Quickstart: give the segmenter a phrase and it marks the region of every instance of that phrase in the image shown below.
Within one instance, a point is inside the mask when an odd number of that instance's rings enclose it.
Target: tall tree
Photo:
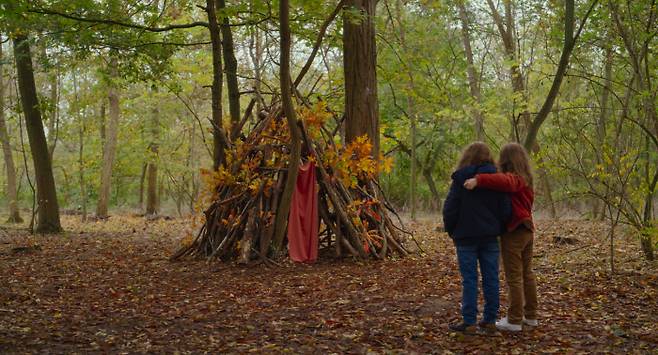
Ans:
[[[632,4],[626,0],[627,13],[625,15],[617,2],[609,1],[608,5],[617,31],[630,58],[634,81],[640,96],[640,104],[644,117],[643,129],[645,134],[646,146],[650,148],[650,141],[656,142],[658,135],[658,114],[656,106],[656,98],[658,94],[654,86],[652,70],[655,74],[655,63],[652,69],[650,62],[652,43],[657,34],[655,30],[658,15],[656,2],[637,4]],[[655,159],[650,159],[651,155],[647,152],[645,156],[645,182],[647,186],[643,205],[642,224],[645,229],[640,238],[642,250],[647,260],[654,260],[654,247],[651,237],[651,230],[656,227],[653,218],[653,209],[655,192],[658,185],[658,170]],[[644,23],[639,22],[644,32],[640,34],[633,31],[633,26],[625,23],[624,18],[638,18],[641,12],[644,16]],[[651,175],[651,167],[655,169]]]
[[[466,0],[456,0],[461,24],[462,41],[467,62],[467,75],[471,97],[474,102],[473,114],[474,118],[474,128],[476,139],[479,141],[485,141],[484,126],[484,120],[483,113],[481,109],[482,100],[481,95],[479,80],[475,67],[473,53],[471,43],[469,13],[466,7]]]
[[[292,87],[290,79],[290,54],[291,38],[289,20],[289,0],[280,0],[279,8],[280,18],[280,69],[279,73],[283,110],[286,117],[290,133],[290,153],[288,163],[286,182],[276,214],[274,228],[273,245],[275,250],[280,250],[285,235],[292,198],[297,179],[301,153],[301,133],[292,100]]]
[[[117,145],[118,128],[120,116],[119,90],[117,81],[118,77],[117,59],[112,54],[108,66],[109,75],[108,92],[107,94],[109,103],[109,119],[105,131],[105,138],[103,146],[101,177],[101,182],[98,201],[97,203],[96,214],[98,218],[108,218],[108,208],[111,190],[112,172],[116,153]]]
[[[78,178],[80,190],[81,221],[84,222],[87,220],[87,196],[85,180],[84,148],[85,128],[85,115],[80,115],[80,108],[77,107],[80,101],[78,93],[78,81],[75,69],[72,76],[74,96],[75,104],[74,102],[75,111],[74,116],[78,122]]]
[[[13,45],[20,96],[25,118],[27,131],[34,167],[37,190],[37,225],[36,232],[41,233],[56,233],[62,231],[59,215],[59,209],[51,162],[43,126],[34,77],[31,52],[27,36],[24,32],[18,31],[13,36]]]
[[[599,0],[593,1],[588,11],[582,20],[578,29],[574,35],[575,27],[575,9],[574,0],[565,0],[564,40],[562,51],[556,72],[550,89],[540,110],[528,127],[524,143],[525,148],[529,150],[534,148],[539,129],[548,116],[559,93],[560,87],[567,70],[571,54],[589,16]]]
[[[417,171],[417,124],[417,116],[414,98],[416,94],[415,91],[414,74],[408,61],[405,61],[404,66],[406,70],[407,77],[406,88],[406,101],[407,107],[406,114],[410,123],[410,158],[411,162],[409,203],[410,205],[410,216],[412,220],[416,220],[416,209]],[[402,1],[398,0],[395,4],[396,15],[399,29],[399,39],[402,50],[406,57],[410,58],[411,54],[406,37],[406,22],[404,17]]]
[[[367,135],[372,143],[372,155],[377,158],[379,154],[379,114],[377,96],[375,23],[376,0],[348,0],[346,4],[346,9],[343,13],[343,53],[345,84],[345,135],[347,142],[354,141],[358,136]]]
[[[530,114],[527,107],[527,94],[525,84],[525,78],[520,66],[520,60],[517,50],[516,25],[515,16],[513,10],[513,0],[504,0],[505,13],[504,18],[497,9],[492,0],[487,0],[493,18],[502,40],[504,51],[510,64],[509,70],[513,92],[513,101],[515,110],[520,107],[521,111],[519,115],[520,119],[513,117],[512,124],[512,140],[519,141],[524,137],[530,122]]]
[[[492,16],[501,36],[505,52],[510,62],[510,73],[512,88],[514,95],[514,105],[516,109],[519,98],[521,99],[521,112],[518,119],[513,116],[512,125],[512,140],[524,143],[527,150],[534,152],[538,160],[538,170],[539,178],[549,209],[552,218],[557,218],[557,211],[552,196],[552,189],[548,175],[541,157],[537,154],[540,150],[540,146],[536,141],[536,135],[539,128],[552,108],[553,103],[558,93],[562,78],[566,72],[566,68],[575,40],[573,36],[574,14],[574,7],[573,0],[567,0],[565,4],[566,11],[565,20],[565,43],[557,73],[550,91],[540,112],[533,121],[527,107],[527,91],[525,78],[520,66],[520,60],[517,49],[516,26],[513,0],[504,1],[505,12],[504,17],[499,13],[492,0],[487,0]],[[584,23],[584,19],[581,28]]]
[[[233,36],[229,21],[229,17],[226,11],[226,4],[225,0],[217,0],[217,8],[220,12],[221,20],[220,25],[222,37],[222,50],[225,66],[229,104],[229,109],[232,125],[238,124],[240,120],[240,95],[237,77],[237,61],[235,55]]]
[[[206,0],[206,5],[205,10],[207,14],[208,22],[208,28],[210,33],[213,70],[213,79],[211,87],[211,99],[212,117],[211,122],[213,126],[213,169],[217,169],[226,163],[225,150],[228,143],[222,120],[222,104],[221,102],[223,82],[222,77],[222,56],[220,30],[216,12],[216,0]]]
[[[149,159],[147,171],[147,192],[146,215],[154,215],[158,213],[158,200],[157,187],[159,139],[160,111],[157,102],[152,109],[149,131],[149,139],[150,139],[148,155]],[[157,94],[157,90],[154,84],[152,91],[153,93]]]
[[[16,171],[7,128],[5,121],[5,92],[4,69],[4,60],[2,50],[2,39],[0,35],[0,139],[2,146],[7,178],[7,189],[8,207],[9,213],[8,222],[13,223],[19,223],[23,221],[20,215],[18,205],[17,186]]]

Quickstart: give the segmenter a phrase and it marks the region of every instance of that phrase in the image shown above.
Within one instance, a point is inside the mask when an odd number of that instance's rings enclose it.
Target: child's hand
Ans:
[[[477,179],[475,178],[470,178],[466,180],[463,185],[465,189],[472,190],[477,186]]]

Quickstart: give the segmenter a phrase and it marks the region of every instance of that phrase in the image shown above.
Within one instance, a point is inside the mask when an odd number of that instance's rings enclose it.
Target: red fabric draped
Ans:
[[[318,192],[316,178],[316,171],[314,162],[310,162],[300,166],[295,188],[293,193],[288,223],[288,243],[289,255],[292,260],[298,262],[307,262],[312,263],[317,259],[318,249],[318,232],[319,228],[318,207]]]

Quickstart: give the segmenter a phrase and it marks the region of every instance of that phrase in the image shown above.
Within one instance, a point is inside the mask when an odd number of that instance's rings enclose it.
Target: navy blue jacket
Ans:
[[[505,231],[505,223],[511,216],[512,211],[511,200],[508,194],[491,190],[483,189],[468,190],[463,187],[464,181],[478,174],[496,172],[496,167],[490,164],[485,164],[477,166],[467,166],[454,172],[452,176],[452,183],[448,194],[444,202],[443,211],[444,228],[457,245],[471,245],[495,240],[500,235]]]

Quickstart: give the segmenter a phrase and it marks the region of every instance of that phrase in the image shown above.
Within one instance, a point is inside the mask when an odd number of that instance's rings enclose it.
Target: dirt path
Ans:
[[[70,217],[65,219],[66,235],[50,237],[30,237],[11,229],[0,230],[0,353],[27,352],[192,352],[231,353],[291,351],[295,353],[382,353],[388,350],[407,353],[463,353],[500,351],[505,353],[598,352],[655,353],[658,346],[658,316],[656,266],[642,262],[634,239],[618,240],[618,276],[609,278],[604,226],[581,222],[542,222],[537,236],[536,261],[542,315],[539,328],[497,338],[465,337],[447,331],[447,323],[459,317],[460,284],[455,264],[454,248],[444,234],[434,231],[435,225],[428,221],[413,226],[427,253],[401,260],[362,263],[324,259],[313,266],[285,263],[280,267],[242,267],[218,263],[194,262],[169,263],[166,259],[178,245],[185,225],[183,221],[144,221],[138,218],[116,217],[108,222],[77,223]],[[579,241],[574,246],[553,243],[553,236],[571,236]],[[39,244],[39,249],[18,250],[13,248]]]

